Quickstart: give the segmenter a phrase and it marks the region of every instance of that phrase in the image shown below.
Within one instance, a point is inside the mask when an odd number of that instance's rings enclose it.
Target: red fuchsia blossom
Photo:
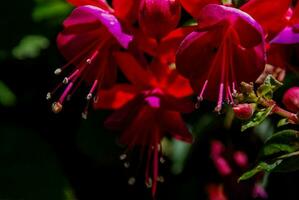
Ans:
[[[99,101],[95,106],[97,108],[108,108],[117,109],[105,122],[106,127],[112,130],[121,131],[120,143],[124,144],[131,150],[136,147],[141,148],[141,152],[145,152],[146,158],[145,181],[147,185],[152,187],[152,193],[154,197],[156,192],[157,182],[159,179],[158,167],[161,156],[161,140],[165,135],[169,135],[177,139],[187,142],[192,142],[192,137],[181,116],[181,112],[185,113],[193,111],[194,105],[190,100],[184,98],[192,94],[192,90],[189,85],[187,80],[181,77],[174,69],[170,69],[167,65],[159,65],[159,70],[149,70],[156,67],[151,65],[149,69],[140,66],[139,61],[129,54],[120,52],[116,54],[116,60],[122,68],[130,64],[130,68],[126,68],[124,72],[126,76],[133,84],[123,84],[115,85],[111,90],[102,90],[102,94],[103,101]]]
[[[293,87],[289,89],[285,92],[285,93],[283,97],[283,103],[289,111],[295,112],[295,113],[299,112],[299,87]]]
[[[231,104],[233,100],[232,94],[237,90],[236,86],[242,81],[254,81],[263,71],[265,64],[264,42],[263,33],[259,24],[247,14],[237,9],[213,4],[204,7],[198,16],[198,29],[187,36],[181,44],[177,52],[176,59],[177,70],[184,76],[189,79],[194,90],[198,95],[198,100],[208,99],[217,101],[217,105],[215,109],[218,113],[221,110],[223,101],[226,100]]]
[[[63,103],[68,96],[72,95],[82,82],[84,82],[91,86],[86,98],[89,102],[93,96],[98,96],[97,92],[100,88],[112,86],[116,79],[116,64],[113,57],[113,52],[122,48],[128,48],[129,44],[132,40],[132,36],[124,32],[118,19],[113,15],[113,11],[109,7],[104,1],[94,1],[70,1],[76,5],[80,5],[88,2],[92,5],[83,5],[76,8],[64,22],[63,26],[64,28],[57,38],[57,44],[59,49],[68,62],[67,64],[60,68],[56,69],[55,74],[59,74],[67,68],[75,65],[75,68],[70,75],[64,78],[63,83],[59,84],[54,90],[48,93],[47,98],[49,99],[58,89],[64,85],[67,86],[57,102],[53,102],[52,109],[56,114],[61,111]],[[87,106],[83,113],[83,117],[86,116],[87,110]]]
[[[140,5],[139,12],[139,23],[144,33],[154,38],[159,39],[163,37],[171,31],[176,27],[178,23],[180,18],[181,8],[180,4],[178,0],[142,0]]]
[[[234,111],[236,117],[243,120],[247,120],[251,118],[255,110],[255,108],[254,104],[249,104],[245,103],[247,104],[239,104],[233,107],[233,111]]]

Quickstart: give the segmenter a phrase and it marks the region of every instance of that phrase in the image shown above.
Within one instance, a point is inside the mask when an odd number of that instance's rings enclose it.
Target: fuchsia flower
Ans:
[[[91,87],[86,97],[89,102],[93,96],[98,96],[97,92],[100,88],[112,86],[116,79],[116,64],[113,57],[113,52],[122,48],[127,48],[133,37],[123,31],[120,23],[114,15],[112,9],[102,1],[71,1],[72,3],[80,5],[84,3],[89,3],[92,5],[83,5],[76,8],[64,22],[64,30],[58,35],[57,42],[58,47],[62,54],[68,61],[68,63],[55,71],[55,74],[60,74],[61,72],[74,65],[75,67],[71,74],[64,79],[63,83],[59,84],[52,92],[48,93],[47,98],[51,98],[55,91],[64,85],[66,85],[65,90],[57,101],[53,103],[52,110],[56,113],[61,111],[64,102],[67,96],[71,95],[82,82],[88,83]],[[87,107],[82,115],[85,116],[87,111]]]
[[[130,150],[136,147],[140,147],[142,152],[146,151],[147,159],[145,173],[146,184],[152,187],[152,194],[155,195],[158,178],[158,170],[159,160],[161,156],[161,139],[168,134],[174,138],[188,142],[192,142],[192,137],[181,116],[180,112],[192,112],[194,107],[193,103],[188,99],[183,98],[192,94],[192,90],[189,85],[187,80],[181,77],[175,70],[171,69],[164,65],[156,65],[160,67],[155,73],[153,69],[157,63],[152,64],[148,69],[143,68],[133,56],[127,53],[118,52],[115,56],[117,61],[121,67],[125,67],[130,63],[130,67],[123,71],[132,84],[123,84],[115,85],[111,90],[102,90],[102,98],[106,99],[97,103],[95,108],[108,108],[117,109],[105,122],[106,127],[112,130],[121,131],[120,143],[127,145],[128,149]]]
[[[192,89],[186,79],[179,75],[175,69],[170,67],[174,60],[176,48],[180,42],[193,28],[188,27],[179,29],[172,32],[162,39],[153,61],[149,65],[141,59],[136,59],[131,53],[121,52],[114,53],[116,60],[126,77],[132,84],[125,83],[116,85],[110,89],[101,91],[102,101],[95,103],[95,108],[117,109],[105,122],[106,127],[112,130],[122,131],[120,142],[128,147],[129,150],[138,147],[142,149],[141,154],[146,150],[146,158],[145,181],[147,185],[152,186],[152,194],[155,195],[156,191],[157,181],[159,180],[158,173],[159,160],[161,156],[161,140],[165,135],[169,135],[177,139],[187,142],[192,142],[192,137],[182,118],[180,113],[192,112],[194,108],[192,101],[185,98],[192,94]]]
[[[139,20],[140,26],[144,32],[146,34],[154,38],[159,39],[163,37],[176,27],[179,21],[180,17],[181,8],[180,4],[178,0],[142,0],[140,5],[139,16]]]
[[[214,109],[219,112],[222,108],[222,104],[224,99],[231,103],[233,102],[233,94],[237,88],[236,85],[243,81],[247,82],[254,81],[263,71],[265,64],[264,42],[263,33],[259,24],[247,14],[237,9],[213,4],[211,4],[204,7],[198,15],[198,29],[187,36],[181,44],[177,52],[176,61],[178,71],[184,76],[189,79],[194,89],[198,94],[198,100],[200,101],[204,98],[211,100],[217,100],[217,107]]]

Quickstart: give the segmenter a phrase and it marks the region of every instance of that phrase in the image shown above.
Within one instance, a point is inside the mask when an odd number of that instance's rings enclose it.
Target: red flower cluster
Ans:
[[[87,105],[82,115],[86,119],[89,104],[92,103],[96,109],[112,109],[116,111],[105,122],[107,128],[122,132],[120,141],[130,149],[139,147],[147,152],[146,176],[146,183],[152,181],[152,193],[155,194],[157,181],[161,139],[167,134],[177,139],[192,143],[192,137],[180,114],[192,112],[195,106],[189,97],[195,92],[198,96],[198,101],[205,99],[217,102],[215,111],[220,112],[225,101],[229,104],[234,104],[233,95],[238,89],[238,84],[242,81],[255,81],[263,71],[267,61],[267,54],[272,53],[277,44],[286,45],[298,43],[298,8],[291,5],[291,0],[250,0],[239,8],[232,3],[223,3],[219,0],[112,0],[111,6],[104,0],[67,0],[76,7],[63,24],[63,31],[58,35],[57,42],[59,50],[68,61],[66,65],[55,70],[55,74],[60,74],[64,71],[70,71],[69,75],[52,91],[48,93],[47,99],[51,99],[61,88],[65,87],[58,99],[52,105],[52,110],[56,113],[61,111],[65,100],[72,95],[81,84],[87,84],[91,88],[86,92]],[[177,27],[181,18],[181,6],[196,20],[196,24]],[[117,76],[119,70],[128,81],[120,83]],[[276,67],[286,67],[280,65]]]

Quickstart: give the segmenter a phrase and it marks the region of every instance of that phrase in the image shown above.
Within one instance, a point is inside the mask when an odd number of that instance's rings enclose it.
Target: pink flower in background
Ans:
[[[68,61],[68,63],[55,71],[55,74],[59,74],[63,71],[73,69],[69,76],[65,77],[64,81],[48,94],[49,99],[56,91],[58,89],[64,85],[67,85],[58,101],[54,102],[51,109],[56,113],[62,110],[62,105],[67,97],[73,94],[82,82],[87,83],[90,87],[90,91],[86,93],[88,102],[94,96],[98,96],[97,92],[103,87],[110,87],[116,80],[116,64],[113,57],[113,52],[122,48],[128,48],[129,44],[132,40],[132,36],[123,31],[120,23],[114,15],[108,5],[106,5],[107,9],[103,9],[105,4],[101,1],[99,1],[99,7],[91,5],[78,6],[63,23],[64,30],[57,36],[57,44],[59,49],[63,55]],[[87,113],[87,107],[83,113],[83,118]]]
[[[189,79],[195,91],[198,95],[199,102],[205,98],[210,100],[217,101],[217,105],[215,109],[218,113],[221,109],[224,100],[232,104],[233,100],[232,94],[236,91],[237,85],[242,81],[250,82],[255,81],[262,72],[265,65],[265,58],[263,33],[259,24],[247,14],[237,9],[213,4],[211,4],[204,7],[197,18],[198,22],[198,29],[187,36],[181,44],[177,52],[176,61],[178,71],[184,76]]]

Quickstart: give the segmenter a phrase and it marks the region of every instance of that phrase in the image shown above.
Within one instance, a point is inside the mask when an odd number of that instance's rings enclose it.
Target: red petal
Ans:
[[[274,0],[276,1],[270,0],[250,0],[249,2],[243,5],[240,9],[248,13],[249,14],[256,20],[260,23],[266,33],[269,34],[269,38],[271,38],[284,27],[286,23],[286,19],[285,16],[289,8],[291,1],[292,0]]]
[[[138,92],[137,88],[131,85],[127,84],[119,84],[114,86],[110,89],[106,89],[100,90],[99,94],[99,98],[100,98],[98,102],[94,104],[94,108],[97,109],[119,109],[135,97],[137,92]]]
[[[185,10],[186,9],[194,18],[198,18],[197,17],[199,13],[203,7],[209,4],[221,4],[221,0],[180,0],[181,3]]]
[[[163,129],[171,134],[171,136],[175,138],[176,139],[184,141],[192,144],[193,138],[186,125],[181,116],[179,112],[175,112],[167,111],[161,113],[161,121],[159,122],[161,127],[161,129]]]
[[[105,123],[105,127],[112,130],[124,130],[131,122],[137,115],[144,103],[144,96],[142,95],[138,95],[133,98],[133,99],[129,101],[123,106],[117,110],[112,113],[106,120]]]
[[[114,53],[116,60],[122,71],[126,76],[128,80],[140,87],[147,87],[153,84],[154,78],[150,72],[138,63],[138,62],[131,54],[123,52],[117,52],[115,53]]]
[[[112,3],[112,5],[115,11],[116,16],[120,19],[129,23],[132,24],[138,19],[138,13],[139,5],[141,0],[113,0]]]
[[[187,26],[189,27],[185,27],[179,28],[171,32],[165,37],[162,39],[158,47],[157,52],[157,57],[161,63],[168,65],[175,62],[175,55],[178,48],[183,39],[190,33],[195,30],[196,26]]]

